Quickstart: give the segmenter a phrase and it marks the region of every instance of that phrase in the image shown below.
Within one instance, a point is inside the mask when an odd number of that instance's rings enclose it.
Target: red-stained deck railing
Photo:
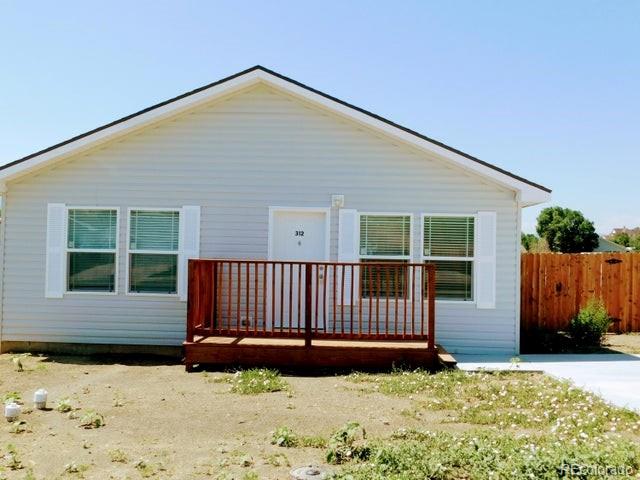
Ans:
[[[435,349],[435,266],[431,264],[378,261],[355,263],[209,259],[189,260],[189,287],[187,322],[187,342],[193,342],[196,337],[221,336],[236,336],[303,338],[309,347],[313,339],[380,340],[425,340],[428,349]]]

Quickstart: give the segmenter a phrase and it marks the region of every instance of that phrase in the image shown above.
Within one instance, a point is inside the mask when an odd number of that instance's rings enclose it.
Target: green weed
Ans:
[[[264,393],[283,391],[288,390],[289,386],[285,380],[281,377],[278,371],[270,369],[263,369],[253,368],[255,369],[240,370],[233,374],[222,378],[221,381],[231,384],[231,392],[246,395],[254,395]]]
[[[127,463],[129,459],[128,458],[128,457],[124,451],[120,449],[113,449],[115,450],[110,450],[108,453],[110,461],[114,463]]]

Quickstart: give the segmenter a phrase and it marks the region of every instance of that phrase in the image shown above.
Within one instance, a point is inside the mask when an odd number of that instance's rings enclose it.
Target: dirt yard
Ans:
[[[446,372],[434,375],[423,372],[399,372],[383,375],[357,374],[338,376],[308,377],[246,372],[238,376],[222,372],[186,373],[181,365],[114,361],[104,358],[27,356],[17,365],[15,356],[0,354],[0,395],[3,401],[18,396],[24,404],[20,422],[0,424],[0,480],[101,479],[203,479],[231,480],[286,479],[292,467],[315,463],[326,464],[327,452],[360,452],[362,460],[332,467],[340,479],[401,478],[478,479],[491,478],[537,478],[557,469],[567,458],[577,463],[622,465],[636,473],[640,468],[640,415],[607,405],[595,396],[540,374],[512,372],[503,374]],[[332,449],[331,434],[353,420],[366,429],[366,439]],[[33,392],[40,387],[49,391],[48,411],[31,409]],[[266,387],[283,390],[257,394],[233,393],[232,388],[251,393]],[[531,448],[539,452],[537,458],[528,453]],[[82,423],[92,423],[95,428],[83,428]],[[272,444],[274,439],[282,439],[282,446]]]
[[[117,479],[149,477],[179,479],[228,476],[240,479],[250,470],[262,478],[284,479],[291,466],[322,462],[324,455],[323,449],[309,448],[284,449],[270,444],[272,431],[281,426],[290,426],[299,434],[326,437],[349,420],[355,420],[366,426],[372,435],[387,435],[400,426],[412,426],[418,422],[401,414],[411,400],[378,395],[353,394],[353,385],[339,377],[285,377],[292,393],[278,392],[253,396],[229,393],[230,384],[216,382],[224,373],[185,373],[182,365],[98,364],[85,357],[28,357],[22,361],[25,371],[17,372],[10,355],[0,355],[0,396],[15,391],[21,394],[25,407],[32,407],[33,392],[40,387],[49,391],[49,406],[55,408],[57,401],[68,397],[73,408],[79,408],[76,419],[69,419],[67,413],[34,410],[22,415],[27,430],[22,433],[10,433],[10,424],[2,424],[0,432],[0,457],[8,443],[14,445],[24,469],[0,471],[0,478],[23,479],[30,468],[36,479],[70,478]],[[81,418],[89,409],[104,416],[106,426],[94,429],[78,428]],[[123,461],[114,461],[120,452]]]
[[[640,333],[630,333],[628,334],[622,334],[618,335],[614,334],[607,334],[603,343],[603,346],[607,349],[617,351],[623,353],[640,354]]]

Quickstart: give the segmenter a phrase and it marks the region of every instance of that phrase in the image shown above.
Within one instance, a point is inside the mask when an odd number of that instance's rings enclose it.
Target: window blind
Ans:
[[[463,261],[431,260],[430,263],[436,264],[436,298],[445,300],[473,301],[473,261]]]
[[[68,248],[75,249],[116,249],[117,210],[105,210],[71,209],[68,213],[68,229],[67,238]]]
[[[68,291],[82,291],[115,292],[115,253],[86,252],[68,252]]]
[[[432,217],[425,217],[424,224],[424,250],[423,255],[429,257],[474,257],[474,217],[456,217],[434,216]]]
[[[177,255],[173,254],[132,254],[130,260],[130,291],[137,293],[151,293],[174,294],[177,292]]]
[[[179,245],[179,212],[165,211],[131,211],[130,222],[130,249],[137,250],[178,251]]]
[[[394,216],[370,215],[360,215],[360,255],[367,256],[390,257],[406,257],[410,255],[411,223],[411,219],[410,215]]]

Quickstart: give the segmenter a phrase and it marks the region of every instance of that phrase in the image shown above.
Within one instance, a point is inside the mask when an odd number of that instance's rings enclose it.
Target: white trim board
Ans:
[[[346,118],[427,153],[462,169],[520,194],[520,199],[523,206],[529,206],[548,201],[551,195],[548,189],[498,168],[396,124],[325,94],[260,66],[256,66],[220,81],[185,94],[106,125],[69,140],[6,165],[0,168],[0,189],[2,184],[83,151],[170,117],[175,116],[188,110],[251,86],[262,83]]]

